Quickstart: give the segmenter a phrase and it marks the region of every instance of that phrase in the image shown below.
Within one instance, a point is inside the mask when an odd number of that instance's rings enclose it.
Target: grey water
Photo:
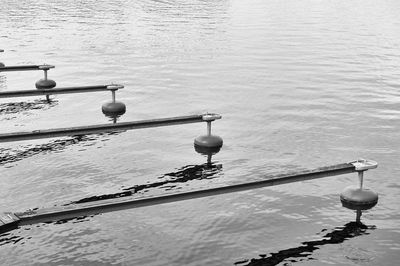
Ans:
[[[0,144],[0,212],[59,206],[102,195],[119,195],[136,189],[132,196],[147,196],[216,186],[256,179],[266,175],[308,169],[365,158],[377,161],[379,168],[365,172],[365,185],[380,194],[378,205],[362,214],[362,227],[354,226],[355,212],[341,207],[339,195],[346,186],[358,184],[357,174],[351,174],[145,208],[113,212],[66,221],[28,225],[0,235],[0,265],[397,265],[400,258],[400,165],[400,2],[393,0],[156,0],[131,1],[1,0],[0,16],[0,61],[7,65],[50,64],[57,66],[47,74],[61,87],[122,83],[126,87],[117,92],[117,99],[127,104],[127,111],[118,122],[214,112],[222,115],[222,119],[213,123],[212,131],[224,139],[224,147],[207,162],[207,157],[195,152],[192,139],[207,132],[204,123],[69,138],[47,139]],[[54,96],[50,105],[38,96],[0,100],[0,133],[97,124],[112,122],[101,113],[101,105],[112,98],[107,92]],[[44,75],[40,71],[0,73],[0,91],[33,89],[35,82]]]

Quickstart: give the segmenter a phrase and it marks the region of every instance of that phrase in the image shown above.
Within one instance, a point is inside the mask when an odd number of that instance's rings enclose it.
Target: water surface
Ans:
[[[4,265],[226,265],[258,263],[266,265],[395,265],[399,259],[400,239],[399,191],[400,123],[400,3],[394,0],[332,1],[224,0],[112,1],[19,1],[3,0],[0,12],[0,48],[6,51],[0,54],[0,61],[8,65],[37,64],[47,63],[57,66],[48,73],[60,87],[120,83],[126,87],[117,93],[117,98],[127,104],[127,113],[118,120],[126,121],[202,113],[208,111],[222,114],[223,119],[214,123],[213,132],[224,138],[224,148],[212,158],[212,165],[207,164],[207,158],[193,151],[193,139],[206,131],[205,124],[196,124],[131,131],[118,134],[40,140],[0,144],[0,211],[15,211],[66,204],[89,197],[119,193],[136,186],[145,187],[139,194],[150,195],[179,190],[202,188],[258,178],[267,174],[305,169],[351,161],[361,157],[379,161],[378,169],[367,172],[365,184],[380,193],[379,205],[361,216],[366,228],[351,228],[356,214],[341,207],[338,195],[344,187],[358,183],[355,174],[152,207],[109,213],[63,223],[26,226],[0,236],[0,252]],[[58,95],[50,106],[38,98],[1,99],[0,120],[2,133],[110,122],[100,111],[101,104],[111,98],[108,93],[99,92],[90,94]],[[32,71],[0,73],[0,91],[31,89],[43,73]],[[275,264],[267,264],[266,260],[293,248],[301,247],[304,242],[319,247],[296,257],[294,252]],[[348,233],[341,243],[316,242],[337,233]]]

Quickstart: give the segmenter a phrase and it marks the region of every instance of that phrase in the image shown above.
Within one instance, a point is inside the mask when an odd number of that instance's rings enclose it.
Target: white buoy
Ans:
[[[116,101],[116,97],[115,92],[119,89],[124,88],[124,86],[120,85],[111,85],[107,86],[107,89],[111,90],[112,94],[112,101],[110,102],[104,103],[102,106],[102,112],[107,116],[112,118],[116,118],[122,115],[126,112],[126,106],[123,102]]]
[[[221,116],[216,114],[206,114],[204,115],[203,116],[203,120],[207,122],[207,135],[203,135],[196,138],[194,141],[195,148],[197,147],[198,151],[199,150],[206,148],[217,150],[219,151],[223,144],[223,141],[221,137],[214,135],[211,134],[211,122],[217,119],[221,119]]]
[[[340,198],[343,206],[349,209],[358,211],[370,209],[376,205],[378,201],[378,194],[370,189],[366,188],[363,188],[363,174],[366,170],[375,168],[377,167],[377,163],[373,161],[367,161],[362,159],[352,163],[355,167],[358,173],[359,181],[359,186],[352,186],[346,187],[342,193],[340,194]]]

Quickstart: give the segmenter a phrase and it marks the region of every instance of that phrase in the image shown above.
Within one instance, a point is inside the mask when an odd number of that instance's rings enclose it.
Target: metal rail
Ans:
[[[57,137],[66,136],[83,135],[113,132],[137,129],[155,127],[167,126],[201,122],[205,122],[204,117],[214,116],[216,120],[222,117],[220,115],[212,114],[207,114],[203,115],[195,115],[176,117],[165,118],[146,120],[127,122],[112,124],[103,124],[86,126],[62,128],[49,129],[26,132],[17,132],[0,134],[0,142],[10,142],[26,140]]]
[[[54,68],[54,66],[50,65],[23,65],[19,66],[6,66],[0,67],[0,72],[8,72],[21,71],[40,70],[47,70],[51,68]]]
[[[14,226],[45,222],[55,221],[63,219],[69,219],[78,217],[126,209],[145,207],[161,204],[206,197],[260,188],[320,178],[350,173],[356,171],[355,165],[348,163],[344,163],[335,165],[297,172],[275,175],[267,175],[256,181],[240,183],[232,185],[225,186],[179,193],[166,194],[161,196],[153,197],[143,197],[137,198],[127,197],[108,199],[65,206],[60,206],[14,213],[8,212],[0,215],[0,222],[2,217],[6,217],[3,220],[4,226]]]
[[[0,98],[25,97],[26,96],[38,96],[49,95],[66,94],[79,93],[94,92],[101,91],[118,90],[124,87],[121,85],[96,85],[95,86],[91,86],[69,87],[60,88],[44,89],[28,90],[12,91],[8,91],[0,92]]]

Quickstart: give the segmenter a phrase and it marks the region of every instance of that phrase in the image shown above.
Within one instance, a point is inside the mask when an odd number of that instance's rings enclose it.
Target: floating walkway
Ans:
[[[332,176],[350,173],[357,171],[364,171],[377,167],[376,162],[364,160],[340,164],[291,173],[275,175],[268,175],[256,181],[239,183],[237,184],[206,189],[200,190],[189,191],[181,193],[173,193],[155,197],[141,197],[137,198],[127,197],[116,198],[76,204],[64,206],[53,207],[14,213],[10,212],[0,213],[0,230],[11,230],[19,226],[44,222],[49,222],[80,217],[114,211],[128,209],[144,207],[206,197],[266,187]]]

